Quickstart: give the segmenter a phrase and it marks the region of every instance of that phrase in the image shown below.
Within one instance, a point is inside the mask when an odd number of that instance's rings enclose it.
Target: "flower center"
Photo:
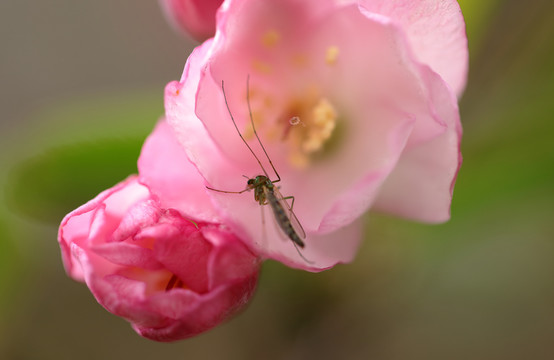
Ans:
[[[307,91],[308,95],[290,101],[282,107],[277,107],[267,98],[260,102],[259,93],[255,93],[254,99],[251,98],[254,122],[258,133],[264,143],[279,142],[287,143],[287,152],[286,156],[290,164],[294,167],[302,169],[307,167],[328,150],[330,144],[337,135],[338,115],[337,111],[331,102],[325,97],[317,96],[317,91]],[[248,123],[243,133],[246,139],[252,139],[254,135],[252,130]],[[269,123],[267,119],[275,119]]]
[[[300,168],[305,168],[310,164],[314,156],[322,152],[327,142],[331,139],[337,124],[337,113],[334,107],[327,98],[321,98],[314,104],[302,110],[299,115],[295,115],[288,120],[289,126],[287,129],[289,146],[289,154],[288,159],[293,166]]]

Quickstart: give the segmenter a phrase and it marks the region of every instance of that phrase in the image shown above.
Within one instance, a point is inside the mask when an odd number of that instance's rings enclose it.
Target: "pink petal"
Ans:
[[[259,263],[259,258],[249,251],[235,235],[221,227],[210,226],[206,226],[201,229],[203,235],[214,247],[208,264],[208,268],[210,283],[209,288],[212,289],[225,284],[241,282],[248,278],[252,278],[254,271]]]
[[[182,222],[179,225],[180,231],[178,236],[164,236],[164,234],[169,233],[165,228],[174,225],[168,224],[158,227],[159,234],[154,245],[154,252],[157,260],[168,270],[179,277],[186,287],[198,293],[205,293],[208,289],[208,283],[207,264],[211,246],[203,237],[200,231],[191,223],[186,224]]]
[[[469,59],[464,19],[457,0],[359,0],[361,8],[367,12],[387,16],[407,34],[410,45],[418,60],[428,65],[446,81],[456,94],[461,95],[466,83]]]
[[[144,196],[139,189],[134,186],[136,183],[136,177],[131,176],[126,180],[111,188],[102,192],[96,197],[65,216],[60,225],[58,235],[58,240],[62,253],[62,259],[66,270],[70,276],[79,281],[84,281],[84,270],[80,261],[75,256],[73,250],[78,243],[80,248],[88,248],[89,244],[89,239],[94,239],[94,235],[91,236],[91,231],[95,233],[94,226],[95,221],[99,227],[97,211],[101,211],[102,216],[105,220],[105,203],[107,202],[114,206],[110,206],[110,210],[118,213],[122,211],[119,206],[115,206],[118,202],[111,201],[112,198],[117,197],[118,192],[124,191],[129,188],[131,192],[136,193],[139,197]],[[115,223],[104,224],[110,227],[114,228],[118,225]]]
[[[220,287],[205,295],[197,295],[181,289],[169,293],[152,296],[148,302],[149,307],[168,317],[163,326],[151,326],[134,323],[133,328],[143,336],[158,341],[174,341],[194,336],[215,326],[226,320],[246,305],[254,293],[256,281],[249,278],[230,286]]]
[[[158,222],[160,215],[160,208],[158,203],[152,200],[148,200],[146,201],[140,202],[128,208],[126,212],[122,218],[118,218],[118,225],[116,229],[107,229],[110,233],[114,233],[110,236],[103,236],[103,240],[110,239],[108,240],[117,242],[126,240],[133,237],[135,235],[143,228],[150,226]],[[105,224],[100,225],[105,227]]]
[[[436,75],[429,71],[427,71],[427,80],[436,114],[447,126],[447,131],[433,140],[411,147],[406,148],[398,164],[383,186],[375,205],[376,210],[383,211],[420,221],[431,222],[442,222],[450,219],[450,207],[455,179],[461,163],[460,142],[462,133],[456,99],[450,96],[443,83]]]
[[[107,243],[93,247],[92,249],[95,253],[111,263],[123,266],[139,267],[143,269],[154,270],[158,270],[163,268],[162,264],[156,260],[151,249],[124,242],[119,242],[115,243]]]
[[[230,165],[218,148],[211,140],[203,124],[195,114],[195,105],[197,94],[198,82],[203,73],[200,69],[209,56],[212,41],[210,40],[195,49],[188,59],[183,75],[182,82],[172,82],[167,85],[165,91],[165,106],[167,121],[174,130],[175,136],[184,149],[190,161],[204,178],[212,174],[225,173]],[[203,161],[205,159],[210,159],[211,163]],[[180,209],[180,205],[174,208]]]
[[[142,182],[150,188],[152,192],[158,196],[161,207],[178,209],[184,214],[199,221],[218,222],[217,212],[213,206],[205,188],[204,181],[194,165],[189,161],[185,152],[172,130],[165,120],[161,120],[152,133],[145,141],[138,162],[138,167]]]
[[[293,246],[290,240],[283,240],[283,246],[278,253],[270,254],[269,257],[279,261],[288,266],[313,272],[317,272],[329,269],[340,263],[349,263],[353,260],[363,238],[362,234],[363,226],[363,217],[350,224],[330,233],[324,234],[310,234],[310,238],[311,244],[317,244],[317,246],[308,246],[304,249],[298,250]]]
[[[144,282],[131,279],[121,276],[113,274],[102,278],[97,277],[91,274],[90,279],[87,284],[95,296],[98,302],[113,314],[120,316],[134,323],[144,326],[159,327],[166,326],[168,320],[157,312],[149,307],[146,295],[146,286]]]

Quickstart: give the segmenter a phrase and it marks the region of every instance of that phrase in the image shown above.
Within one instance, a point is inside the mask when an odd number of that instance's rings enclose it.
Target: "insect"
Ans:
[[[207,187],[210,190],[225,193],[240,194],[254,189],[254,199],[261,205],[265,205],[269,204],[278,225],[282,232],[297,246],[304,248],[305,245],[303,241],[306,236],[305,232],[293,211],[294,201],[294,196],[283,197],[275,183],[282,181],[272,162],[255,129],[249,97],[249,75],[247,81],[247,101],[250,120],[253,132],[257,139],[277,178],[276,180],[271,180],[268,173],[255,153],[246,141],[237,126],[229,106],[225,92],[224,81],[222,81],[221,86],[226,106],[234,126],[242,140],[254,157],[262,169],[263,175],[258,175],[252,178],[248,178],[246,189],[239,191],[225,191]],[[292,199],[290,207],[286,200]]]

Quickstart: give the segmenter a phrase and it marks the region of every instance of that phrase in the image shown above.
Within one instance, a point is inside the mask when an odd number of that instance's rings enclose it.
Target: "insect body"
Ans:
[[[255,200],[261,205],[269,204],[272,210],[276,220],[280,228],[294,243],[303,248],[305,245],[300,236],[305,237],[305,234],[292,210],[285,201],[287,199],[281,195],[278,189],[269,178],[263,175],[259,175],[254,178],[249,179],[247,183],[248,189],[254,189]],[[294,230],[296,226],[298,230]],[[293,197],[287,197],[293,199]]]
[[[230,191],[218,190],[210,187],[206,187],[211,190],[226,193],[240,194],[246,191],[254,190],[254,199],[261,205],[265,205],[269,204],[281,231],[296,245],[302,248],[306,245],[302,240],[307,236],[292,210],[294,203],[294,196],[283,197],[275,184],[281,180],[256,131],[252,115],[249,99],[249,76],[247,82],[247,100],[251,125],[254,133],[268,160],[278,179],[271,181],[269,176],[259,159],[244,138],[237,126],[230,109],[228,103],[225,93],[224,82],[222,81],[222,89],[227,109],[237,132],[260,166],[264,175],[260,175],[248,179],[246,189],[239,191]],[[289,206],[286,199],[292,199],[292,204]]]

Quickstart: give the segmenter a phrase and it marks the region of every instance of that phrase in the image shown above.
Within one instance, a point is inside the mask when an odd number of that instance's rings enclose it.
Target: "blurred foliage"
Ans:
[[[6,186],[7,194],[7,205],[11,210],[35,220],[50,222],[56,224],[70,211],[90,200],[99,192],[112,186],[133,173],[137,173],[136,164],[143,138],[119,140],[105,140],[94,143],[82,143],[51,150],[35,158],[22,162],[13,170]]]
[[[0,309],[4,309],[7,305],[8,298],[4,294],[8,293],[7,289],[12,289],[13,286],[17,279],[16,275],[18,271],[17,269],[20,264],[21,257],[18,250],[15,245],[13,239],[13,229],[9,227],[7,221],[2,217],[0,217],[0,297]],[[0,310],[0,318],[2,314]]]
[[[28,140],[42,150],[38,155],[31,150],[31,155],[14,166],[8,174],[6,187],[6,204],[11,211],[31,219],[57,224],[65,214],[88,201],[101,191],[114,185],[137,171],[136,165],[142,143],[163,111],[160,96],[153,96],[149,94],[128,94],[124,96],[107,96],[100,98],[74,101],[66,105],[45,110],[36,120],[37,127],[33,128]]]
[[[147,90],[122,93],[116,92],[68,98],[35,111],[31,128],[27,128],[24,134],[30,154],[24,154],[28,156],[49,148],[54,148],[68,144],[88,143],[106,139],[120,139],[144,137],[149,134],[155,123],[163,114],[163,89],[156,89],[155,91]]]
[[[0,163],[6,163],[0,174],[0,184],[2,188],[0,210],[0,320],[0,338],[5,339],[4,334],[8,329],[3,324],[9,324],[5,317],[16,316],[12,309],[35,299],[36,294],[28,294],[34,287],[32,277],[38,274],[45,276],[52,270],[43,268],[54,262],[60,271],[61,267],[56,241],[56,228],[65,214],[91,199],[101,191],[121,181],[136,171],[136,163],[142,143],[164,110],[160,96],[147,91],[127,94],[90,96],[85,99],[73,99],[41,109],[35,113],[32,127],[26,128],[12,136],[4,136],[0,145]],[[47,224],[46,228],[39,223]],[[0,351],[3,346],[0,340]]]
[[[249,309],[236,319],[204,335],[174,345],[159,344],[138,338],[125,322],[109,314],[97,305],[85,286],[68,281],[61,268],[53,225],[39,234],[47,240],[41,244],[21,229],[36,220],[57,224],[65,214],[135,171],[140,145],[162,112],[162,94],[135,94],[68,102],[60,107],[37,113],[37,125],[25,139],[15,138],[2,145],[9,152],[24,140],[28,148],[10,170],[6,199],[11,211],[29,219],[28,224],[5,216],[0,225],[0,246],[0,305],[4,305],[10,282],[20,282],[27,290],[18,312],[13,315],[9,332],[0,323],[0,338],[9,339],[8,358],[34,358],[46,352],[57,358],[176,357],[242,359],[269,358],[273,359],[336,358],[361,359],[554,359],[551,340],[554,335],[554,287],[552,283],[554,246],[554,149],[552,145],[554,98],[554,3],[542,0],[523,3],[513,0],[459,0],[467,22],[471,54],[470,81],[460,105],[464,127],[463,151],[464,161],[456,186],[452,208],[452,221],[435,227],[375,214],[368,215],[366,239],[355,262],[318,274],[292,270],[272,261],[264,264],[259,290]],[[12,278],[26,263],[17,255],[23,242],[40,253],[43,263],[34,264],[36,275],[30,279]],[[26,346],[30,337],[33,347]]]
[[[485,1],[479,0],[458,0],[464,16],[466,24],[466,30],[471,50],[470,56],[474,57],[475,54],[482,44],[483,39],[482,34],[490,28],[490,19],[494,17],[494,13],[499,7],[503,0],[489,0]]]

